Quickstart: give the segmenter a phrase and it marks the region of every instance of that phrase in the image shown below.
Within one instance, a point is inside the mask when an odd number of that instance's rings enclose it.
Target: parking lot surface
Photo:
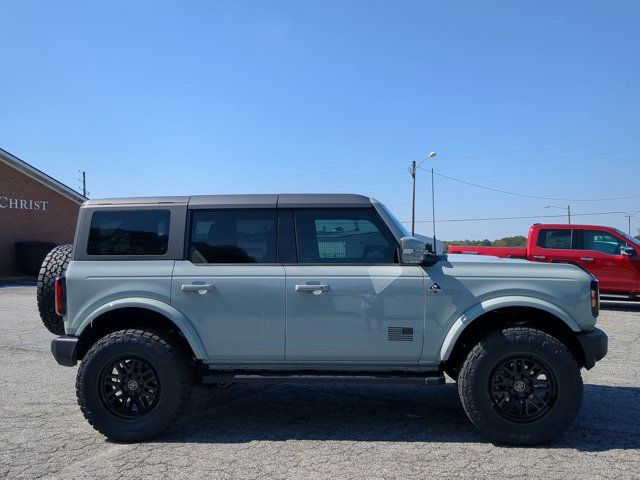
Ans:
[[[561,439],[548,448],[511,448],[492,445],[476,432],[466,418],[458,400],[455,384],[429,387],[401,386],[286,385],[233,386],[228,389],[197,387],[187,414],[155,442],[131,445],[111,443],[93,430],[83,418],[76,403],[74,387],[76,368],[58,367],[49,351],[50,335],[41,324],[35,307],[35,287],[0,287],[0,478],[170,478],[174,479],[317,478],[478,478],[494,476],[502,478],[640,478],[640,303],[605,302],[598,325],[610,335],[609,355],[591,371],[583,373],[585,392],[583,407],[572,429]]]

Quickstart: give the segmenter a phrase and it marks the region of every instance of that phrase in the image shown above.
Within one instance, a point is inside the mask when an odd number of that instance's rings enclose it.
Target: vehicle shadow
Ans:
[[[169,443],[245,443],[254,441],[321,440],[336,441],[401,442],[489,443],[468,421],[458,399],[456,384],[428,387],[402,386],[284,385],[235,385],[228,389],[205,387],[196,388],[189,411],[164,435],[157,441]],[[584,451],[605,451],[615,449],[640,449],[640,388],[586,385],[582,410],[573,426],[563,437],[552,444],[551,448],[566,448]]]
[[[640,312],[640,302],[628,301],[622,301],[602,300],[600,306],[600,310],[614,311]]]

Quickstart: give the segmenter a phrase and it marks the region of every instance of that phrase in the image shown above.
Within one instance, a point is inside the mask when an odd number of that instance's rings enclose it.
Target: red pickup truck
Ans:
[[[581,267],[593,275],[599,280],[601,294],[621,295],[637,299],[640,295],[640,241],[615,228],[602,226],[582,225],[534,224],[529,231],[526,247],[489,247],[467,246],[450,246],[447,253],[489,255],[506,258],[516,258],[539,262],[562,263],[571,263]]]

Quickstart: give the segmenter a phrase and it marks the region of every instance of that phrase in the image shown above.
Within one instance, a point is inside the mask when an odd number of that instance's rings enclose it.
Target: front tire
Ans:
[[[84,416],[95,429],[112,440],[127,442],[141,441],[152,438],[166,429],[187,408],[193,384],[194,372],[183,352],[176,346],[154,333],[140,330],[121,330],[105,336],[92,346],[84,358],[77,374],[76,391],[79,405]]]
[[[470,351],[461,369],[458,381],[458,391],[465,412],[476,428],[495,442],[518,445],[535,445],[548,443],[564,433],[572,423],[579,411],[583,395],[583,385],[578,364],[565,346],[553,337],[541,331],[529,328],[507,328],[488,335]]]

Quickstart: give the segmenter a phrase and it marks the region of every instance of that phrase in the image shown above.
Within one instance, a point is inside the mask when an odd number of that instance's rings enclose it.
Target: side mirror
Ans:
[[[417,265],[422,263],[425,257],[426,250],[425,249],[425,243],[413,237],[404,237],[400,239],[401,257],[401,261],[405,264],[413,264]]]
[[[624,246],[622,247],[621,248],[621,252],[619,252],[623,255],[630,256],[635,256],[637,253],[635,249],[633,247],[629,246]]]

